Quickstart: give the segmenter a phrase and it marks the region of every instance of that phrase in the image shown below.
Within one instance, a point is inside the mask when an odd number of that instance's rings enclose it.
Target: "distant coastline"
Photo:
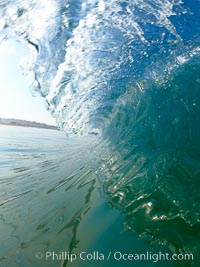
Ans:
[[[29,121],[17,119],[6,119],[0,118],[0,125],[18,126],[27,127],[41,128],[46,129],[58,130],[59,129],[55,126],[50,125],[42,123],[40,123],[33,121]]]

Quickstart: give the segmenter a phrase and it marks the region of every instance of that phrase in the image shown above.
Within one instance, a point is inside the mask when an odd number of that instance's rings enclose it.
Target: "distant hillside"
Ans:
[[[4,119],[0,118],[0,124],[5,125],[21,126],[26,127],[32,127],[39,128],[50,129],[57,130],[57,127],[55,126],[49,125],[42,123],[35,122],[31,121],[22,120],[14,119]]]

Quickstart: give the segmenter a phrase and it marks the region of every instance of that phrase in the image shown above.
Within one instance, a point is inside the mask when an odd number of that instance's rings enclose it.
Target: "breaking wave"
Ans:
[[[140,235],[147,235],[163,244],[167,244],[172,250],[191,251],[198,254],[199,250],[200,222],[199,175],[199,137],[200,63],[200,23],[199,19],[200,1],[162,0],[83,0],[72,1],[38,0],[0,0],[0,41],[13,38],[27,44],[30,49],[30,58],[23,64],[23,70],[30,80],[31,88],[45,98],[48,108],[57,120],[58,125],[69,135],[99,135],[98,147],[102,147],[100,166],[97,172],[110,203],[125,214],[127,228],[136,230]]]

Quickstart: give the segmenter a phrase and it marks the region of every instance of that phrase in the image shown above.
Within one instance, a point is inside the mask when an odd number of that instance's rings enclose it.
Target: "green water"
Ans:
[[[169,247],[166,242],[155,242],[151,237],[153,229],[159,231],[163,241],[163,234],[172,236],[177,227],[173,228],[174,221],[165,222],[157,227],[158,222],[148,221],[147,206],[142,205],[129,217],[127,212],[116,207],[118,202],[107,194],[102,179],[103,171],[99,169],[105,167],[98,156],[100,152],[95,137],[67,139],[63,133],[51,130],[43,130],[31,128],[0,126],[0,135],[1,148],[0,213],[0,236],[1,240],[0,261],[2,267],[21,267],[26,266],[35,267],[68,266],[72,267],[101,266],[155,266],[188,266],[188,262],[180,262],[161,260],[156,262],[156,258],[152,260],[127,260],[127,254],[166,253],[172,254],[173,247]],[[76,255],[77,259],[70,263],[70,258],[58,256],[64,253]],[[96,254],[87,260],[86,254]],[[106,155],[106,146],[104,146],[104,158]],[[118,259],[123,254],[125,259]],[[187,227],[180,230],[188,231]],[[166,210],[169,205],[165,202]],[[110,252],[111,257],[107,259]],[[83,259],[79,258],[81,253]]]

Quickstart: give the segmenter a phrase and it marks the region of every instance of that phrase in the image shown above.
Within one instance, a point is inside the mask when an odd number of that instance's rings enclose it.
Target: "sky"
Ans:
[[[41,97],[33,97],[29,88],[29,84],[27,78],[23,75],[19,65],[20,64],[20,60],[28,54],[28,49],[23,45],[13,40],[7,40],[0,44],[0,118],[8,118],[21,119],[40,122],[55,125],[55,119],[51,116],[50,112],[46,110],[45,105],[44,99]]]

